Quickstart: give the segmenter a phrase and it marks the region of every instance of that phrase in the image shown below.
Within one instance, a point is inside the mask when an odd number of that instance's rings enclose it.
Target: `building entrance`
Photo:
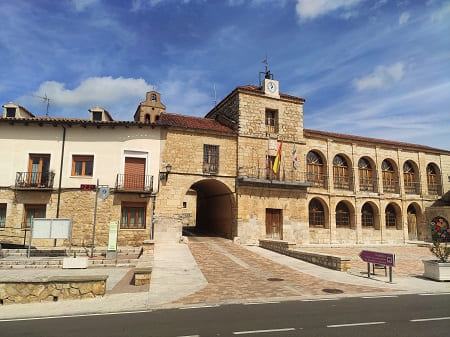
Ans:
[[[275,209],[267,208],[266,211],[266,236],[269,238],[277,239],[282,240],[282,210],[280,209]]]

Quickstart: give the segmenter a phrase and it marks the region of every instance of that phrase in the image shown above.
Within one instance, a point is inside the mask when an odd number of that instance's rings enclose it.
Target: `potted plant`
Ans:
[[[423,261],[424,265],[424,277],[425,277],[440,281],[450,281],[450,264],[449,260],[450,252],[450,248],[447,243],[450,238],[450,234],[448,221],[442,217],[438,216],[432,219],[431,226],[433,244],[430,250],[432,253],[438,260],[429,260]]]

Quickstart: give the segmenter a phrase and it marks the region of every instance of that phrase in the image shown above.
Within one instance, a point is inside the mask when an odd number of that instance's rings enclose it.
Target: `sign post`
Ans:
[[[108,247],[106,257],[107,259],[111,259],[116,258],[117,254],[117,242],[118,232],[119,222],[117,221],[110,221],[109,226],[109,232]]]
[[[392,283],[392,267],[395,266],[395,254],[378,252],[364,250],[359,253],[359,256],[363,261],[367,262],[368,272],[368,276],[370,279],[370,263],[376,264],[380,264],[389,267],[389,282]]]

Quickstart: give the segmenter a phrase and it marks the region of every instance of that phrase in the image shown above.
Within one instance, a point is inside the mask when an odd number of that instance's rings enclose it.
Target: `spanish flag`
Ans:
[[[281,151],[283,143],[283,141],[282,140],[278,148],[275,160],[274,161],[272,169],[275,174],[277,174],[280,168],[281,155]]]

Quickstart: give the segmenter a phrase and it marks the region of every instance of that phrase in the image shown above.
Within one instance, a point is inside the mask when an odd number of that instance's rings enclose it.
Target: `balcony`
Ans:
[[[398,181],[388,180],[383,180],[383,192],[386,193],[399,193],[399,183]]]
[[[333,179],[334,183],[334,187],[335,189],[346,190],[352,190],[353,188],[353,177],[347,176],[334,176]]]
[[[420,182],[405,182],[405,184],[404,189],[406,194],[420,194]]]
[[[364,178],[360,178],[359,189],[362,192],[377,192],[377,181],[376,179]]]
[[[442,191],[441,184],[439,183],[428,183],[428,194],[431,195],[442,195]]]
[[[53,187],[55,172],[45,171],[47,172],[16,172],[15,188],[22,190],[51,190]]]
[[[151,193],[153,189],[153,176],[149,175],[127,174],[117,174],[116,181],[116,185],[115,187],[117,192],[138,192],[145,193],[143,192]]]
[[[278,172],[274,173],[272,169],[264,168],[241,168],[238,175],[238,179],[240,183],[249,184],[253,184],[268,185],[285,188],[293,187],[296,188],[302,187],[303,188],[311,186],[311,183],[306,181],[306,173],[295,170],[282,169]]]

